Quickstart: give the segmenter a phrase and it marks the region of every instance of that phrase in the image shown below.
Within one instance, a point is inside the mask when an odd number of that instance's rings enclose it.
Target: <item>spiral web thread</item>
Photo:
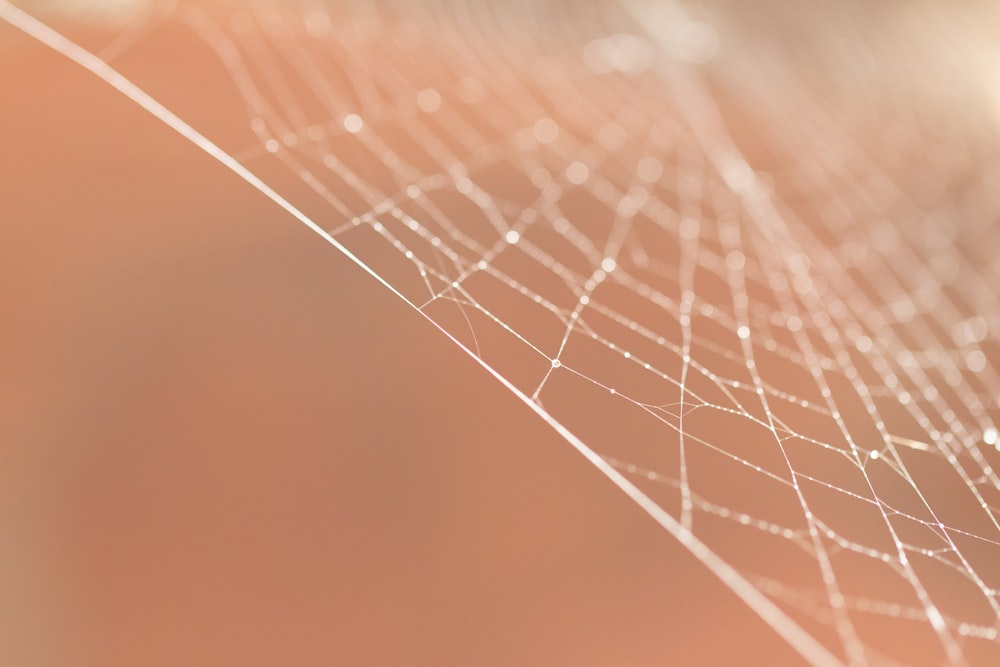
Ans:
[[[1000,480],[995,469],[1000,418],[1000,282],[998,192],[988,184],[998,154],[988,100],[969,70],[951,86],[976,104],[965,109],[932,93],[956,71],[934,54],[910,60],[891,49],[941,32],[940,16],[909,17],[891,45],[879,45],[838,23],[821,31],[819,56],[788,69],[788,51],[769,50],[667,5],[460,4],[355,4],[350,7],[257,5],[237,10],[152,4],[87,57],[6,3],[1,14],[94,71],[186,135],[351,255],[478,359],[622,486],[813,663],[987,663],[1000,659]],[[230,126],[216,145],[209,129],[187,125],[112,69],[153,90],[168,65],[149,66],[150,54],[169,55],[175,34],[198,39],[200,76],[213,77]],[[871,79],[852,87],[814,75],[832,53],[841,75]]]

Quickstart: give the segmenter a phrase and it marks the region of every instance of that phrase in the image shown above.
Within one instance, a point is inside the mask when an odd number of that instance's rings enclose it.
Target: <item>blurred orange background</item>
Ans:
[[[0,665],[609,665],[724,664],[797,664],[798,656],[696,561],[493,379],[398,299],[232,174],[94,77],[7,26],[0,30],[0,304]]]

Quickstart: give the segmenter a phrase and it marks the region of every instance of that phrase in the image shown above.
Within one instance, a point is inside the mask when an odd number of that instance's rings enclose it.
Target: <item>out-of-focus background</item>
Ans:
[[[426,314],[596,450],[736,573],[745,588],[777,605],[769,626],[691,554],[425,318],[256,190],[97,77],[4,22],[0,34],[0,665],[541,665],[796,664],[803,661],[776,629],[815,661],[990,664],[1000,631],[998,548],[1000,380],[996,194],[997,51],[986,37],[996,11],[973,3],[688,3],[685,16],[668,2],[363,2],[296,5],[261,3],[28,2],[28,9],[123,73],[234,156],[352,250]]]
[[[673,663],[737,664],[751,654],[793,664],[797,658],[771,630],[524,406],[396,297],[233,175],[96,78],[7,26],[0,26],[0,342],[0,663],[7,665],[632,665]]]

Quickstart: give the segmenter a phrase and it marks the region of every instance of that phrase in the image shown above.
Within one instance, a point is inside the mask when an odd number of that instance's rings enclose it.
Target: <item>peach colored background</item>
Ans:
[[[796,655],[694,560],[480,368],[354,265],[207,157],[90,75],[5,26],[0,30],[0,305],[0,664],[21,665],[616,665],[796,663]]]

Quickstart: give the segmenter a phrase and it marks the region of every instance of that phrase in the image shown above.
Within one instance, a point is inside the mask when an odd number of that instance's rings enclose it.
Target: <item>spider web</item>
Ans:
[[[1000,660],[1000,478],[997,473],[1000,410],[999,193],[991,183],[997,158],[996,105],[987,64],[997,56],[977,28],[983,8],[946,12],[889,3],[877,10],[850,3],[822,18],[784,5],[700,7],[700,20],[678,5],[637,3],[360,3],[199,7],[166,3],[133,6],[111,37],[79,7],[71,31],[86,51],[10,5],[0,2],[0,15],[95,72],[230,167],[346,253],[437,325],[535,410],[686,546],[813,664],[988,663]],[[182,92],[194,88],[211,94],[200,106]]]

